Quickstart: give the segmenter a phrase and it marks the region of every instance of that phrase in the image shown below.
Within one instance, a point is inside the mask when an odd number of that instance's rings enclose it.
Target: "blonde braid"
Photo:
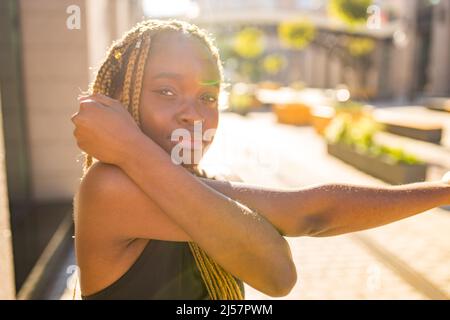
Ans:
[[[94,81],[90,87],[90,93],[100,93],[110,96],[117,94],[118,90],[121,90],[121,102],[132,115],[140,127],[139,114],[139,106],[145,66],[149,53],[151,41],[151,37],[160,32],[171,30],[188,34],[200,39],[209,49],[217,64],[222,81],[223,79],[223,72],[218,51],[206,33],[195,26],[185,22],[171,20],[167,21],[153,20],[148,20],[138,24],[127,33],[120,40],[113,43],[98,71]],[[203,250],[195,242],[189,242],[189,246],[197,267],[208,292],[209,297],[214,300],[218,299],[222,300],[226,299],[243,300],[243,295],[236,279],[219,265]],[[85,154],[84,171],[83,178],[94,161],[91,155]]]
[[[122,98],[121,101],[125,108],[130,112],[131,85],[136,63],[137,57],[140,50],[140,48],[134,48],[131,53],[128,64],[127,65],[126,72],[123,84]]]
[[[142,48],[139,58],[136,71],[135,78],[135,83],[132,100],[131,106],[131,110],[133,117],[138,124],[140,124],[139,117],[139,108],[140,98],[143,80],[143,77],[145,69],[145,61],[146,63],[151,42],[151,38],[148,36],[143,39],[141,44]]]

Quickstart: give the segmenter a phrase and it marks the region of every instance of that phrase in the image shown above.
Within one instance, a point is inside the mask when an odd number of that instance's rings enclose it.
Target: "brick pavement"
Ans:
[[[450,294],[450,235],[450,214],[440,209],[433,209],[426,213],[382,227],[358,233],[376,248],[381,248],[385,251],[385,256],[376,254],[355,234],[323,238],[288,238],[299,271],[299,281],[290,294],[282,299],[409,299],[448,298]],[[206,165],[222,161],[224,167],[229,167],[240,175],[246,182],[281,187],[292,187],[334,181],[362,184],[383,185],[384,183],[361,172],[327,155],[323,141],[314,133],[312,128],[288,126],[276,124],[272,114],[253,114],[246,118],[226,113],[222,118],[221,123],[223,130],[217,133],[218,143],[206,160]],[[247,285],[247,299],[271,299]],[[278,165],[271,168],[260,156],[274,160]],[[388,259],[388,255],[394,257],[397,264]],[[226,156],[218,156],[225,150]],[[240,132],[246,133],[244,138]],[[240,141],[238,145],[232,141]]]

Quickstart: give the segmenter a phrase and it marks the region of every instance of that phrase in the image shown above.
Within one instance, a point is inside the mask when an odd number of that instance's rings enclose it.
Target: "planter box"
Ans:
[[[442,136],[443,127],[440,121],[431,120],[419,115],[414,115],[402,114],[398,112],[391,112],[382,110],[378,110],[373,114],[376,121],[384,126],[384,130],[394,134],[432,143],[440,144]]]
[[[387,132],[402,136],[408,137],[414,139],[432,143],[436,144],[440,144],[442,137],[442,127],[432,127],[424,128],[403,125],[391,123],[385,123],[381,122],[384,126]]]
[[[344,144],[339,143],[337,144],[328,144],[327,149],[328,153],[353,166],[358,169],[384,181],[394,185],[405,184],[423,181],[426,179],[427,164],[410,165],[401,163],[397,164],[392,164],[381,158],[371,156],[358,152],[349,146]]]
[[[298,104],[273,104],[273,110],[277,117],[278,122],[280,123],[298,125],[303,125],[311,123],[311,115],[310,108],[308,105],[298,103]]]

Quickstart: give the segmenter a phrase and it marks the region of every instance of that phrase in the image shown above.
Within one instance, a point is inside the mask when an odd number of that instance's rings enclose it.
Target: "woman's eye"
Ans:
[[[217,97],[210,95],[204,95],[202,98],[202,100],[206,102],[207,103],[213,103],[217,102]]]
[[[160,89],[162,90],[157,90],[156,92],[164,96],[166,96],[171,97],[175,95],[174,92],[168,89]]]

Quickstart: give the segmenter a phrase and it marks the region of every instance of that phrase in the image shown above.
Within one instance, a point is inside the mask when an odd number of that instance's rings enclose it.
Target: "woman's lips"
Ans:
[[[186,149],[201,149],[203,146],[203,141],[201,140],[183,140],[179,142],[176,144],[179,145],[183,148]]]
[[[196,150],[194,149],[199,149],[203,148],[206,143],[206,142],[202,140],[190,139],[183,139],[181,136],[178,141],[171,140],[172,144],[175,145],[179,145],[184,149],[191,149]]]

